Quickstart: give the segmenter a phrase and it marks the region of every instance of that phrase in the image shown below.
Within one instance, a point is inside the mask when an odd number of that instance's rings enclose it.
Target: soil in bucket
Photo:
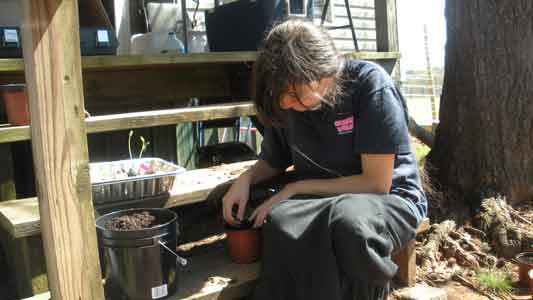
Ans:
[[[115,217],[104,224],[105,228],[109,230],[125,231],[132,230],[139,230],[148,228],[152,227],[157,224],[156,217],[152,215],[147,211],[144,211],[140,213],[134,213],[131,215],[127,215]]]
[[[122,210],[104,215],[96,220],[100,253],[106,281],[105,287],[106,299],[116,299],[143,300],[164,299],[176,293],[178,286],[178,265],[175,255],[166,249],[175,249],[177,242],[177,215],[169,209],[154,209],[142,208]]]

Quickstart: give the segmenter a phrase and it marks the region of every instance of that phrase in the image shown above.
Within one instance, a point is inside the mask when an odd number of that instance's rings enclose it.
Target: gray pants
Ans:
[[[309,300],[313,299],[330,300],[378,300],[387,298],[389,282],[397,271],[397,267],[391,259],[391,253],[401,248],[414,238],[418,221],[406,200],[394,195],[354,194],[347,194],[334,197],[315,199],[291,199],[281,202],[274,206],[263,227],[263,247],[261,276],[253,296],[253,300]]]

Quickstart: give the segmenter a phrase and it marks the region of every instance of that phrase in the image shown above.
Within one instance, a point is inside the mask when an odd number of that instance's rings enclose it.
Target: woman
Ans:
[[[274,27],[268,35],[255,64],[255,103],[260,120],[266,125],[260,158],[255,165],[237,179],[223,198],[223,216],[226,222],[234,224],[244,219],[251,185],[281,174],[292,165],[299,180],[290,183],[255,209],[249,217],[256,227],[263,227],[263,255],[260,281],[254,293],[254,299],[386,299],[390,280],[398,269],[391,259],[391,252],[401,248],[414,237],[418,222],[427,214],[427,200],[422,190],[415,159],[410,147],[405,102],[389,76],[381,67],[369,62],[345,60],[337,52],[329,35],[311,24],[297,21],[288,21]]]

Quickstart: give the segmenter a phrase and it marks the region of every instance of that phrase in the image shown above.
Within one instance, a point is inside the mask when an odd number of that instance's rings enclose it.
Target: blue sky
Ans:
[[[430,56],[432,66],[443,66],[444,62],[444,48],[446,36],[445,26],[444,7],[445,0],[397,0],[399,42],[400,50],[402,54],[402,71],[413,69],[426,69],[426,64],[424,48],[423,29],[424,24],[427,24],[429,40]]]

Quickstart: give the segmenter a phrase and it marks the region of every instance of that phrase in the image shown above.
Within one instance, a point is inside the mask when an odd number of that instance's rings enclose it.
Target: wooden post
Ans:
[[[395,52],[399,51],[397,25],[396,0],[374,0],[375,10],[376,33],[377,52]]]
[[[376,36],[377,52],[399,52],[399,48],[397,24],[397,19],[396,0],[374,0],[376,29]],[[400,69],[400,64],[395,61],[390,73],[397,85],[399,85],[401,76]]]
[[[79,34],[78,7],[76,0],[23,0],[23,49],[25,61],[25,73],[30,106],[32,144],[41,219],[41,223],[49,284],[53,299],[104,299],[100,270],[88,165],[87,142],[84,120],[84,105]]]
[[[395,262],[399,267],[398,272],[396,275],[402,285],[411,287],[416,284],[416,252],[415,241],[413,240],[407,244],[405,248],[401,251],[393,258]]]

